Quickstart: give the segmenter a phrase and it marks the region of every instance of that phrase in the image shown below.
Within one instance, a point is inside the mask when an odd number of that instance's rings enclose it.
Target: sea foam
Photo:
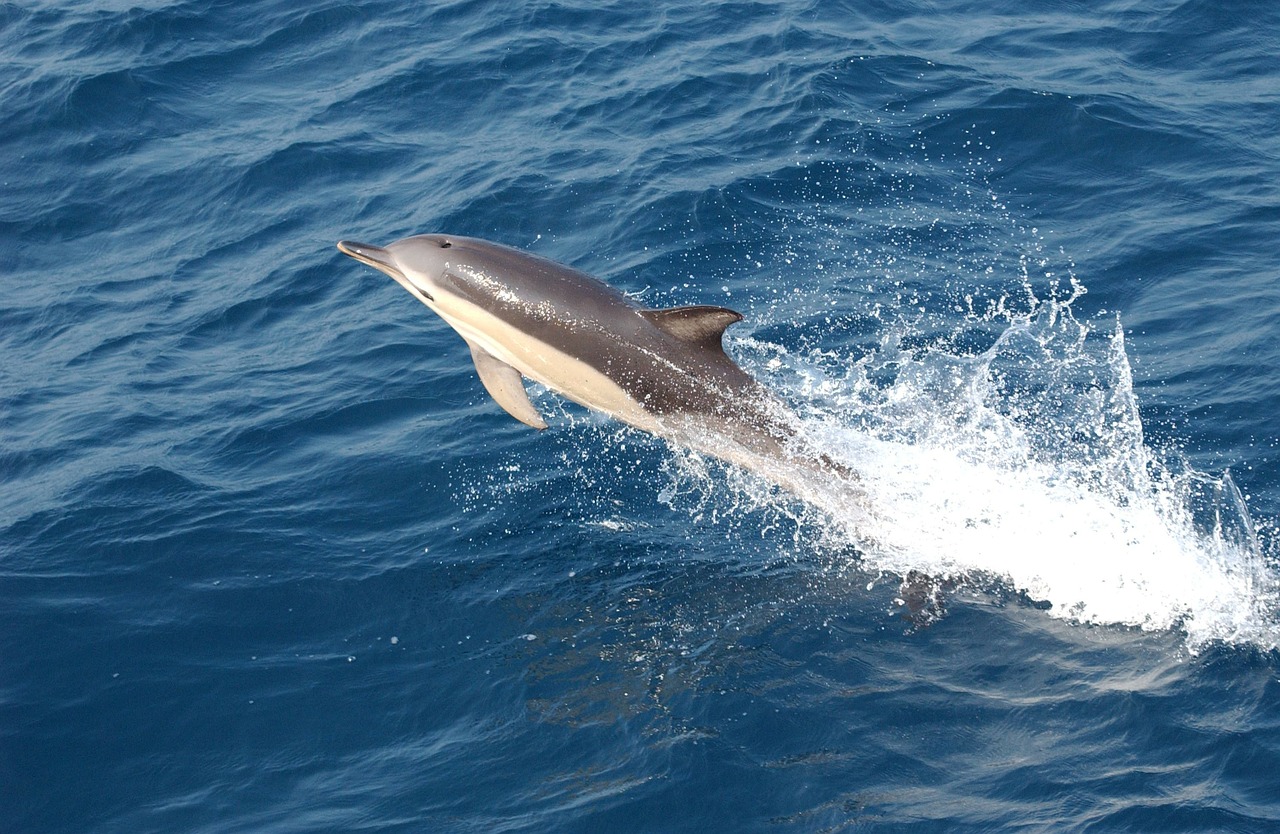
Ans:
[[[864,500],[851,502],[846,488],[834,480],[814,484],[808,502],[818,508],[826,539],[854,546],[863,570],[901,575],[923,574],[954,582],[993,577],[1048,607],[1050,615],[1086,623],[1183,630],[1193,651],[1214,640],[1273,648],[1279,641],[1277,577],[1242,497],[1229,475],[1198,472],[1175,450],[1154,449],[1145,438],[1119,318],[1097,325],[1077,321],[1072,306],[1085,290],[1073,280],[1065,292],[1041,301],[1028,285],[1017,305],[1000,302],[966,315],[959,328],[987,328],[995,337],[985,349],[958,353],[954,338],[922,343],[895,321],[876,347],[853,359],[822,351],[795,352],[750,337],[736,340],[733,347],[750,369],[803,408],[802,429],[833,457],[857,471]],[[787,497],[734,477],[755,504],[786,501]]]

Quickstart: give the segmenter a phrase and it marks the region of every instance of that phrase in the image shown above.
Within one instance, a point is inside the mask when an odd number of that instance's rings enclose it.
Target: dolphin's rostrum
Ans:
[[[389,275],[453,327],[468,343],[479,377],[494,400],[515,418],[539,430],[548,426],[525,392],[523,377],[530,378],[578,403],[686,447],[741,465],[803,496],[805,473],[849,474],[824,456],[812,453],[796,435],[797,419],[772,395],[727,356],[722,347],[722,332],[743,316],[725,307],[706,306],[648,309],[637,306],[626,295],[579,271],[516,249],[478,239],[443,235],[418,235],[382,247],[343,240],[336,245],[344,253]]]

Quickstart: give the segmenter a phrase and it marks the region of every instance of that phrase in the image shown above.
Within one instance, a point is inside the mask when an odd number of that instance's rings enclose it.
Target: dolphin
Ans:
[[[739,465],[803,497],[815,476],[850,478],[853,474],[823,454],[815,453],[799,433],[799,420],[784,404],[728,357],[721,344],[724,330],[744,317],[726,307],[700,305],[658,309],[641,307],[620,291],[580,271],[523,251],[481,239],[424,233],[381,246],[343,240],[336,245],[341,252],[388,275],[455,329],[467,343],[480,380],[494,400],[514,418],[540,431],[548,425],[527,394],[523,380],[530,379],[583,406],[684,447]]]

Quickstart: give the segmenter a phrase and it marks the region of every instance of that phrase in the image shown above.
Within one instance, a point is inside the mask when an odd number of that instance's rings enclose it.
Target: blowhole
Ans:
[[[440,246],[442,248],[449,248],[453,245],[450,241],[444,240],[446,241],[441,241]]]

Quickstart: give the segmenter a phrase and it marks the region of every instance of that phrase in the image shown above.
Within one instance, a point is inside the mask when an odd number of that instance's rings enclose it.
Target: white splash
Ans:
[[[850,513],[843,510],[848,494],[835,491],[814,501],[825,513],[826,532],[858,547],[866,569],[904,574],[914,571],[941,577],[994,576],[1050,606],[1050,614],[1082,622],[1183,630],[1193,652],[1209,642],[1248,643],[1270,649],[1280,645],[1280,592],[1242,498],[1228,474],[1216,478],[1192,470],[1175,455],[1161,456],[1145,444],[1121,327],[1100,332],[1075,320],[1070,305],[1084,291],[1074,284],[1069,298],[1042,302],[1030,294],[1029,310],[1011,314],[1002,303],[966,319],[965,327],[988,326],[995,337],[987,349],[966,356],[940,346],[903,349],[899,336],[885,338],[878,348],[852,363],[826,353],[799,355],[748,338],[733,343],[746,366],[793,400],[808,403],[803,427],[833,457],[857,471],[868,499]]]

